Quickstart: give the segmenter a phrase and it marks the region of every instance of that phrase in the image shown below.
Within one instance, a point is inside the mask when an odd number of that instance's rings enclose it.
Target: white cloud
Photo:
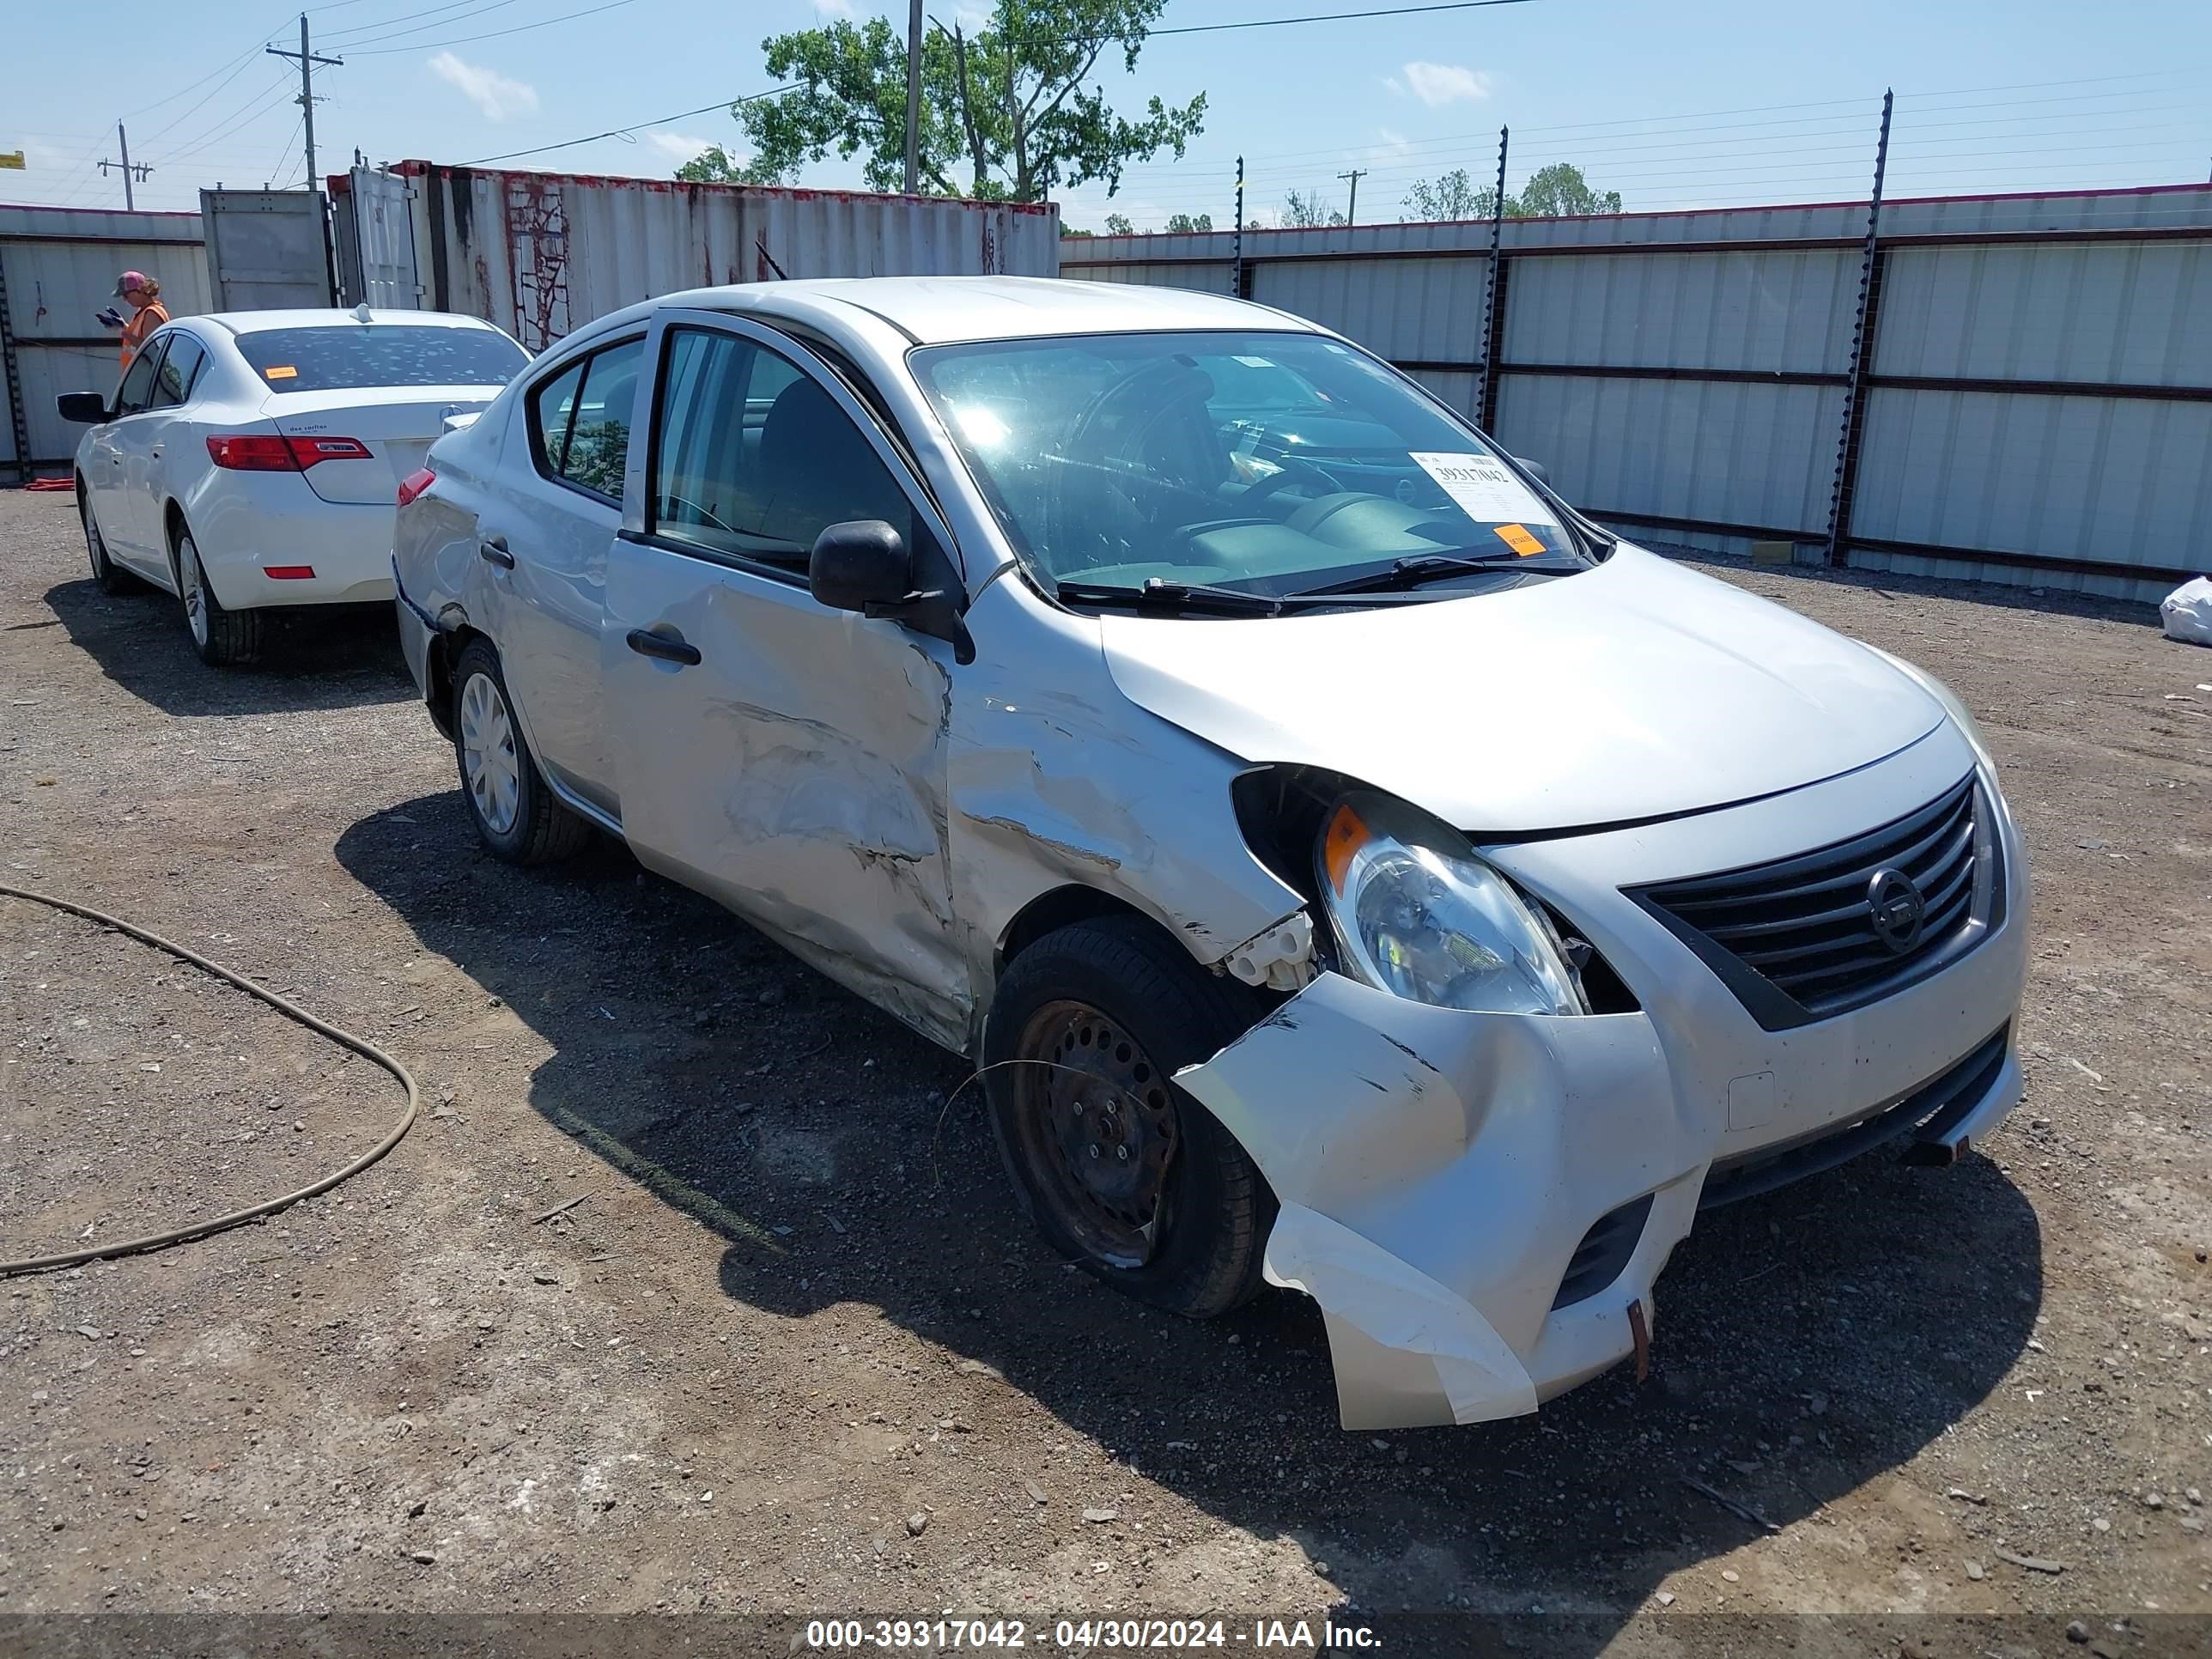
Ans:
[[[1404,83],[1412,94],[1432,108],[1461,100],[1480,100],[1489,96],[1492,79],[1488,74],[1462,66],[1414,61],[1403,65]],[[1394,78],[1386,83],[1395,92],[1398,84]]]
[[[1401,158],[1411,153],[1413,149],[1412,141],[1405,136],[1388,128],[1377,128],[1377,143],[1359,152],[1357,159],[1363,161],[1385,161]]]
[[[653,131],[641,135],[643,141],[664,152],[678,164],[687,163],[716,144],[714,140],[664,131]],[[733,161],[741,165],[751,159],[748,151],[725,145]]]
[[[856,9],[853,0],[814,0],[816,9],[824,15],[849,19],[856,17]]]
[[[471,64],[447,51],[441,51],[428,60],[431,73],[463,93],[485,118],[497,123],[513,115],[533,112],[538,108],[538,96],[534,87],[482,66]]]

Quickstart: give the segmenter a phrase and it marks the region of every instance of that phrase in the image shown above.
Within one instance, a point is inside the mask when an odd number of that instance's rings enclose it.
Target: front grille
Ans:
[[[1614,1283],[1633,1255],[1653,1205],[1653,1196],[1648,1194],[1606,1214],[1592,1225],[1575,1250],[1552,1305],[1554,1310],[1589,1299]]]
[[[1779,861],[1643,888],[1630,894],[1711,965],[1766,1030],[1785,1029],[1863,1006],[1939,970],[1972,946],[1997,921],[2002,885],[1988,805],[1971,775],[1928,805],[1866,835]],[[1909,882],[1921,905],[1917,931],[1900,928],[1896,908],[1887,909],[1888,937],[1878,929],[1877,900],[1903,895],[1898,876]]]

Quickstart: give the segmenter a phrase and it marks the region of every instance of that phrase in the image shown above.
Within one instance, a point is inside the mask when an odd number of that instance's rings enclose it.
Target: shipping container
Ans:
[[[324,198],[319,191],[219,190],[200,191],[210,293],[215,311],[328,307],[335,302]]]
[[[1057,206],[459,167],[409,161],[332,178],[346,301],[415,305],[474,315],[495,323],[536,352],[593,318],[666,293],[723,283],[829,276],[1005,274],[1052,276],[1060,271]]]
[[[54,400],[61,393],[87,391],[112,393],[119,377],[118,336],[99,325],[95,313],[110,306],[127,309],[112,293],[118,276],[125,269],[140,270],[161,283],[162,301],[173,317],[200,313],[210,309],[201,217],[198,213],[118,211],[0,204],[0,381],[4,381],[7,419],[0,429],[0,477],[19,481],[40,472],[67,472],[84,428],[59,419]]]

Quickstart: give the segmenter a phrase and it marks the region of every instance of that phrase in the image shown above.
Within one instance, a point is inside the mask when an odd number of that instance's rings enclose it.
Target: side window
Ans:
[[[182,404],[189,398],[206,360],[205,349],[192,336],[179,332],[168,335],[168,345],[156,374],[150,407],[160,408]]]
[[[786,359],[744,339],[710,331],[671,331],[657,410],[659,442],[653,483],[653,531],[662,538],[802,571],[821,529],[834,522],[873,519],[889,520],[914,545],[915,526],[911,503],[864,434],[823,388]]]
[[[144,411],[149,405],[155,374],[167,337],[151,341],[132,361],[119,386],[114,411],[118,417]]]
[[[637,380],[643,360],[643,341],[627,341],[586,356],[532,392],[531,420],[533,447],[541,472],[617,503],[621,499]]]

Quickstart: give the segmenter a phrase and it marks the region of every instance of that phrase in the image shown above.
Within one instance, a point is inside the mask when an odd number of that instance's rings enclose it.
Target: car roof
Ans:
[[[889,276],[836,279],[805,279],[708,288],[669,295],[620,314],[627,320],[646,316],[659,308],[676,306],[819,317],[824,309],[848,307],[874,315],[920,344],[1099,333],[1246,329],[1317,331],[1300,319],[1223,295],[1136,284],[1017,276]]]
[[[198,314],[176,320],[221,325],[236,336],[279,329],[354,327],[404,325],[493,330],[493,325],[474,317],[446,313],[407,309],[371,308],[369,321],[364,325],[354,310],[332,308],[278,309]]]

